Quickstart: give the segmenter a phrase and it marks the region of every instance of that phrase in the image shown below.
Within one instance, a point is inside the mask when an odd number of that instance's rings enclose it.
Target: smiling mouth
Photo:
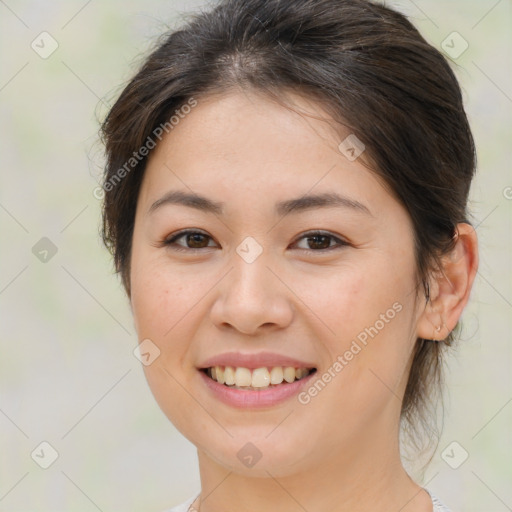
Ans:
[[[251,390],[262,390],[274,387],[290,384],[311,374],[316,372],[316,368],[302,368],[275,366],[277,367],[265,367],[257,368],[252,370],[244,367],[220,366],[205,368],[201,370],[210,378],[218,383],[234,389]]]

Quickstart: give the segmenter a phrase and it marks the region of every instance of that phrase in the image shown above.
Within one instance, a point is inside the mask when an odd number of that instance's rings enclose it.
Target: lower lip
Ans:
[[[231,388],[212,379],[203,371],[199,371],[204,382],[213,393],[216,398],[229,405],[240,408],[247,408],[270,407],[279,404],[300,392],[317,372],[313,372],[307,376],[293,382],[270,387],[259,390],[244,390]]]

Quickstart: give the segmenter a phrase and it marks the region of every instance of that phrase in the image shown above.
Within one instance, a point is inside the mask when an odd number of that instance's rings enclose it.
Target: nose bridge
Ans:
[[[239,296],[245,300],[262,300],[266,294],[272,294],[273,284],[269,282],[269,277],[273,275],[268,268],[269,262],[268,254],[261,254],[255,258],[252,253],[250,258],[246,259],[239,254],[239,249],[237,249],[237,254],[233,256],[232,261],[233,268],[231,280],[229,288],[231,293]],[[247,255],[251,254],[248,251]]]
[[[270,324],[283,327],[292,320],[292,309],[285,287],[269,268],[271,264],[268,253],[256,247],[253,241],[249,240],[241,243],[233,254],[230,263],[231,270],[221,284],[220,290],[211,313],[213,323],[217,325],[228,324],[245,333],[254,333],[260,326]]]
[[[268,267],[271,263],[270,251],[252,236],[246,236],[235,249],[232,254],[230,260],[230,264],[233,268],[229,283],[229,290],[227,290],[230,295],[237,296],[247,301],[264,299],[264,295],[271,293],[275,283],[270,282],[273,276]]]

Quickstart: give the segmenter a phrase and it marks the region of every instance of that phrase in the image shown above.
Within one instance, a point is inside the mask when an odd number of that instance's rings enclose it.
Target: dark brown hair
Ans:
[[[439,268],[441,257],[453,248],[456,223],[467,221],[466,205],[476,162],[474,143],[464,109],[460,88],[451,67],[441,53],[424,39],[404,15],[382,5],[363,0],[222,0],[209,10],[191,15],[186,25],[165,35],[120,95],[102,125],[107,161],[104,177],[103,240],[114,256],[115,267],[129,296],[130,255],[137,199],[147,160],[139,155],[131,169],[125,165],[129,160],[176,111],[190,100],[234,88],[253,89],[279,99],[287,90],[299,92],[321,103],[334,119],[350,129],[366,146],[365,156],[373,170],[408,211],[414,227],[418,285],[422,285],[424,298],[428,301],[428,279],[434,269]],[[427,426],[432,398],[440,389],[443,349],[454,340],[453,332],[441,344],[418,338],[402,409],[402,419],[411,432],[418,426]]]

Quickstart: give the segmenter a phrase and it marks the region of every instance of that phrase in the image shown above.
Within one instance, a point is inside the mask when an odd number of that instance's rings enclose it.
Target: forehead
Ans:
[[[351,161],[337,147],[351,133],[348,129],[334,122],[317,102],[300,95],[287,95],[293,103],[292,108],[287,108],[262,94],[244,91],[225,94],[197,99],[197,105],[186,114],[161,141],[153,152],[148,163],[139,200],[144,202],[153,201],[169,189],[189,190],[221,200],[228,198],[240,201],[240,205],[251,203],[281,200],[310,192],[321,193],[336,191],[375,204],[389,196],[379,179],[358,159]]]

